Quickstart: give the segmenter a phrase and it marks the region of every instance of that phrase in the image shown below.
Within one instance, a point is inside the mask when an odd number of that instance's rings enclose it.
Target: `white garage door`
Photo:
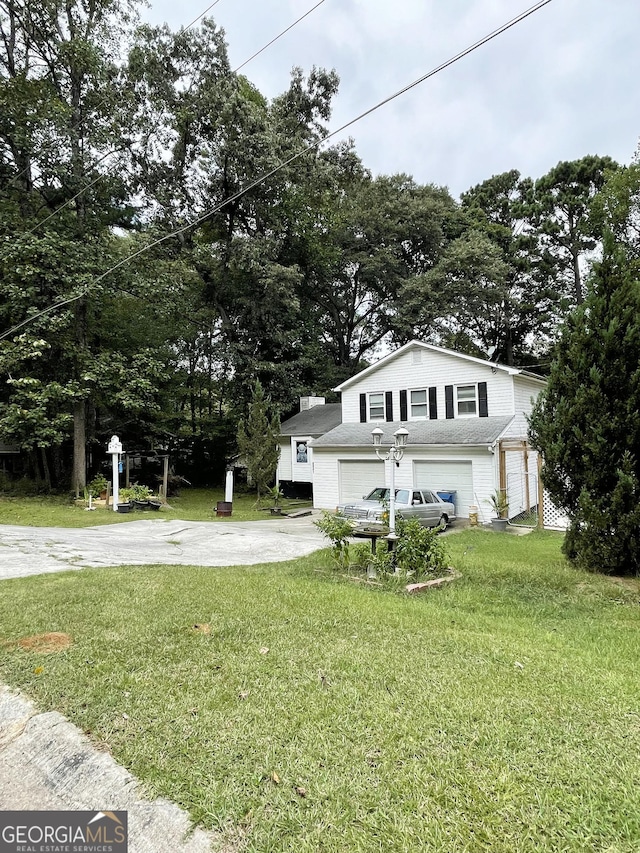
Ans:
[[[361,461],[340,461],[340,502],[343,503],[348,501],[359,500],[377,486],[385,486],[385,466],[383,462]]]
[[[469,505],[474,504],[473,489],[472,462],[468,461],[415,461],[415,487],[427,487],[435,491],[456,491],[455,501],[456,515],[463,518],[469,517]]]

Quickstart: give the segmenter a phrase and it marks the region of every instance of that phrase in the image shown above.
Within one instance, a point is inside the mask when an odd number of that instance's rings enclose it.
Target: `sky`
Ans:
[[[562,160],[574,160],[590,154],[607,155],[622,163],[629,163],[637,150],[640,133],[640,0],[554,0],[483,47],[367,116],[331,141],[352,137],[363,164],[375,174],[409,173],[417,182],[446,186],[454,196],[497,174],[517,168],[523,177],[539,178]],[[266,97],[273,98],[288,88],[292,66],[307,72],[314,66],[336,69],[341,81],[329,128],[336,129],[445,62],[535,4],[531,0],[324,0],[313,12],[241,70]],[[319,0],[218,0],[208,14],[224,29],[232,68],[237,67],[311,8]],[[167,23],[174,30],[190,25],[213,0],[152,0],[141,16],[151,24]]]

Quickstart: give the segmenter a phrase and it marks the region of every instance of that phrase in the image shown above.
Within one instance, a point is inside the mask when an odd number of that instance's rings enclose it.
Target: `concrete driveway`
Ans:
[[[199,522],[153,519],[90,528],[40,528],[0,525],[0,580],[87,567],[152,564],[175,564],[209,566],[243,565],[284,561],[306,555],[327,546],[327,541],[312,523],[321,513],[315,513],[311,516],[295,519],[286,518],[252,522]]]

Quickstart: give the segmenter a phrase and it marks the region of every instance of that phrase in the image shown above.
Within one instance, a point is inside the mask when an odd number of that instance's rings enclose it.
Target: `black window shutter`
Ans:
[[[359,395],[360,413],[360,423],[367,423],[367,398],[365,393]]]
[[[450,419],[454,418],[453,387],[452,384],[445,386],[445,398],[446,418]]]
[[[478,385],[479,413],[479,417],[488,417],[487,382],[479,382]]]
[[[387,391],[385,394],[385,403],[386,421],[391,422],[394,420],[393,415],[393,397],[391,391]]]
[[[431,387],[428,389],[429,411],[429,419],[437,419],[438,415],[437,410],[437,400],[436,387]]]
[[[404,422],[408,419],[407,396],[407,390],[400,390],[400,421]]]

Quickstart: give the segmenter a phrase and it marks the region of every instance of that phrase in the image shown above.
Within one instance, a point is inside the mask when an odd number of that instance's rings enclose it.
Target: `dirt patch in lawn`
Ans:
[[[14,646],[19,647],[26,651],[47,654],[55,653],[66,650],[73,644],[73,640],[71,636],[65,633],[59,632],[50,632],[46,633],[33,635],[19,639]]]

